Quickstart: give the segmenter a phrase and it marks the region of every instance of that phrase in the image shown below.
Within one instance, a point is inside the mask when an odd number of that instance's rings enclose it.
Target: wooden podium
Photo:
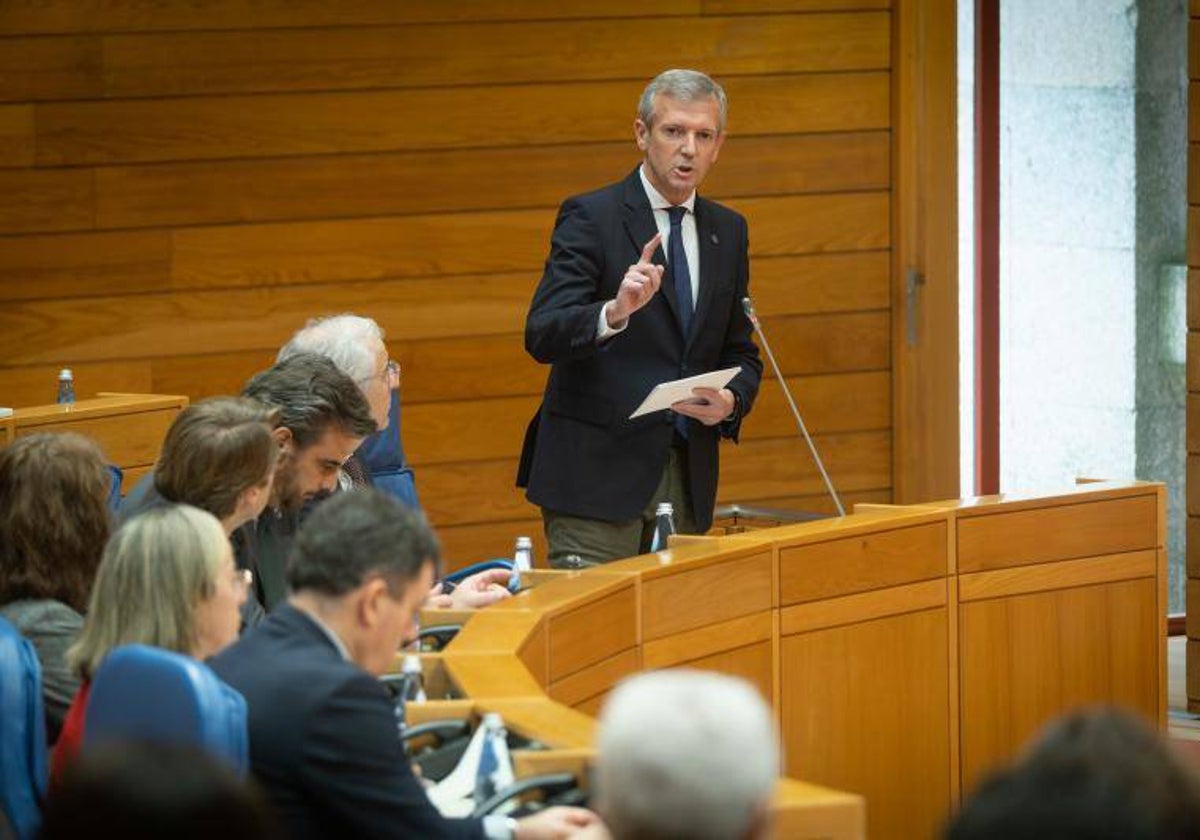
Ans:
[[[123,491],[127,491],[152,467],[158,456],[166,431],[177,415],[188,403],[187,397],[143,394],[102,394],[95,398],[80,400],[71,404],[18,408],[10,415],[0,419],[0,445],[5,445],[19,437],[42,432],[74,432],[90,437],[96,441],[110,463],[123,470]]]
[[[556,749],[520,758],[540,772],[553,767],[581,767],[591,760],[595,714],[616,681],[642,669],[687,666],[740,675],[756,685],[778,714],[786,772],[775,803],[778,837],[931,837],[984,772],[1011,757],[1044,723],[1071,709],[1091,703],[1115,703],[1165,727],[1165,493],[1162,485],[1096,483],[1041,498],[993,497],[916,506],[862,506],[851,516],[700,540],[582,572],[535,572],[535,588],[472,616],[438,662],[475,712],[501,711],[511,727]],[[443,623],[434,610],[425,622]]]

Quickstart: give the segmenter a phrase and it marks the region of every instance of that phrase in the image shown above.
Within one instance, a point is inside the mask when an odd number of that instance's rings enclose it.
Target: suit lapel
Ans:
[[[634,248],[634,257],[629,264],[633,264],[638,259],[645,244],[659,232],[637,169],[624,181],[625,190],[623,220],[626,231]],[[678,328],[682,329],[677,298],[667,269],[664,275],[659,294],[663,295]],[[653,262],[658,265],[666,266],[667,262],[661,243],[654,255]]]

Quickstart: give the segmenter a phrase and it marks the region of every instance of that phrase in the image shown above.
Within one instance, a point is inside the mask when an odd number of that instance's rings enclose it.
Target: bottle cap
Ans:
[[[519,536],[516,540],[516,546],[518,549],[523,548],[532,548],[532,541],[530,537],[526,536]]]
[[[501,714],[494,712],[489,712],[484,714],[482,722],[485,728],[492,729],[498,729],[503,728],[503,720]]]
[[[60,380],[69,380],[73,379],[73,375],[72,370],[68,368],[65,368],[60,371],[58,378]]]
[[[673,515],[673,504],[670,502],[661,502],[657,505],[656,512],[656,516],[660,516],[664,514]]]
[[[407,674],[422,673],[422,669],[420,657],[414,654],[407,654],[403,657],[401,672]]]

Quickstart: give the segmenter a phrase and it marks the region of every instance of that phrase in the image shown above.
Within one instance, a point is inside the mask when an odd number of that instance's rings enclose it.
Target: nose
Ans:
[[[683,144],[681,148],[681,153],[688,157],[694,156],[696,149],[696,139],[694,133],[690,132],[687,132],[684,137]]]

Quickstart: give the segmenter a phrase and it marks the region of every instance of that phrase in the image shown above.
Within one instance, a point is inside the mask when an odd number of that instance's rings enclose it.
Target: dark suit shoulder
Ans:
[[[743,226],[747,224],[744,216],[731,208],[717,202],[697,196],[696,207],[698,212],[709,214],[711,218],[719,224],[739,224]]]

